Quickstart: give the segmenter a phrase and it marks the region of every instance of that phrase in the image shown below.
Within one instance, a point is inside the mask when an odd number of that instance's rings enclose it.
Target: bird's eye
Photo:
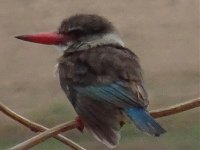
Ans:
[[[79,27],[72,27],[68,29],[68,34],[70,34],[74,36],[79,37],[82,35],[83,35],[84,32],[83,28]]]

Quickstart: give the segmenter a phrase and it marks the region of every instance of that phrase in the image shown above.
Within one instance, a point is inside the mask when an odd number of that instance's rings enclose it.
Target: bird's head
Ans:
[[[43,44],[51,45],[55,45],[59,47],[62,51],[69,52],[84,50],[93,47],[100,45],[110,44],[119,45],[123,46],[123,43],[118,34],[116,30],[113,26],[111,22],[110,22],[106,19],[100,16],[96,15],[92,15],[80,14],[81,15],[76,15],[69,18],[63,20],[60,26],[56,32],[45,32],[36,34],[26,35],[16,36],[16,38],[27,41],[32,42]]]

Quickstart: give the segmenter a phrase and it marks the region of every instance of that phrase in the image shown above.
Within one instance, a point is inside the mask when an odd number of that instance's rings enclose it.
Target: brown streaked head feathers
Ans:
[[[81,37],[82,36],[92,35],[108,33],[115,31],[115,29],[112,24],[113,23],[109,22],[106,18],[96,15],[93,15],[79,14],[66,19],[62,21],[62,22],[58,30],[60,34],[61,33],[64,34],[68,33],[67,34],[71,33],[72,35]]]

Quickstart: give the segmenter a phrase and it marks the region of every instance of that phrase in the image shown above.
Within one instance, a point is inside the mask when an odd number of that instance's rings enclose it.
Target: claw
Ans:
[[[80,117],[78,115],[75,119],[75,120],[77,123],[77,129],[81,132],[83,132],[84,128],[84,125]]]

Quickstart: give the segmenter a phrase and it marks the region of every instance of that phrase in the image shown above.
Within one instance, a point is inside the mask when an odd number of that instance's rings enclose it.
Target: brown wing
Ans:
[[[132,93],[133,98],[140,106],[145,107],[148,105],[148,101],[146,92],[143,86],[142,71],[137,57],[134,53],[127,49],[122,47],[118,47],[110,45],[106,45],[108,46],[103,46],[71,54],[66,54],[59,60],[60,64],[59,66],[60,70],[61,85],[65,82],[69,83],[73,86],[78,85],[87,86],[94,85],[107,84],[115,82],[122,82],[124,87],[128,88]],[[63,85],[66,86],[66,83]]]

